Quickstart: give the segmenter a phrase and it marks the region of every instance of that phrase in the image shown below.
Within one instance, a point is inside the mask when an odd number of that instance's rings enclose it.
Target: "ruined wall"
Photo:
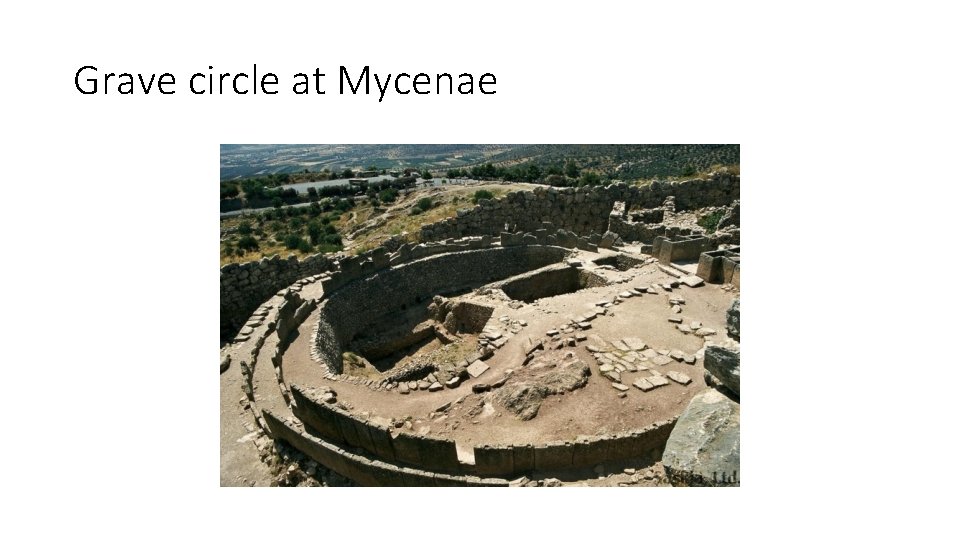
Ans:
[[[257,261],[239,264],[233,262],[220,268],[220,332],[222,338],[228,337],[237,331],[256,308],[280,290],[305,277],[334,269],[333,259],[317,254],[298,261],[294,256],[284,259],[275,256]]]
[[[490,282],[561,261],[568,251],[558,247],[536,246],[484,249],[445,254],[414,261],[345,284],[331,294],[319,307],[321,320],[316,342],[318,353],[334,373],[342,373],[342,345],[349,343],[370,321],[379,319],[391,313],[399,313],[417,304],[428,302],[436,295],[443,295]]]
[[[563,441],[532,445],[485,445],[474,448],[476,474],[484,476],[497,476],[510,478],[533,472],[544,472],[591,467],[602,463],[619,462],[643,457],[658,458],[677,420],[676,417],[641,429],[612,435],[581,437],[574,441]]]
[[[411,434],[401,432],[394,435],[386,428],[354,415],[337,406],[314,400],[305,393],[304,389],[292,384],[291,389],[295,404],[293,410],[295,415],[310,429],[327,441],[339,445],[345,444],[360,449],[378,458],[391,462],[401,462],[431,471],[458,473],[460,468],[454,441]]]
[[[506,480],[495,478],[481,478],[465,475],[451,475],[398,466],[375,459],[371,459],[349,451],[299,430],[296,426],[265,409],[262,413],[268,430],[274,439],[284,440],[298,450],[327,468],[362,485],[373,486],[444,487],[451,486],[500,487],[508,486]]]
[[[229,338],[243,325],[254,309],[280,290],[303,278],[329,272],[333,274],[324,279],[324,291],[334,291],[353,281],[388,267],[437,254],[490,248],[493,237],[498,239],[506,224],[513,230],[534,233],[541,230],[540,236],[518,235],[512,245],[549,244],[594,251],[600,240],[599,234],[607,230],[611,211],[616,201],[623,201],[630,213],[660,206],[669,195],[675,198],[675,210],[680,211],[709,206],[726,206],[739,199],[739,176],[719,174],[708,179],[671,183],[656,182],[640,188],[618,184],[595,188],[538,188],[531,192],[514,192],[500,199],[484,200],[472,209],[459,211],[457,217],[426,225],[420,230],[420,240],[428,244],[398,244],[392,254],[383,246],[363,256],[338,258],[316,254],[299,261],[293,256],[283,259],[276,256],[255,262],[224,265],[220,272],[220,338]],[[615,231],[626,241],[640,240],[649,242],[656,235],[675,236],[661,226],[652,226],[640,235],[627,231]],[[581,238],[573,238],[557,229],[578,234]]]
[[[616,201],[624,201],[631,212],[659,207],[669,195],[674,197],[676,212],[709,206],[726,206],[739,199],[739,175],[717,174],[708,179],[700,179],[671,183],[656,182],[642,187],[630,186],[620,183],[597,188],[538,188],[531,192],[514,192],[501,199],[483,200],[472,209],[459,211],[457,216],[434,224],[424,226],[421,230],[421,241],[428,241],[477,235],[498,235],[507,226],[512,230],[531,232],[542,228],[543,222],[581,235],[606,232],[610,213]]]

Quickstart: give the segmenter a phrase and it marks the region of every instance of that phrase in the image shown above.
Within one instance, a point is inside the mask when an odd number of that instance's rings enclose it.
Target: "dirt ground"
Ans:
[[[474,394],[470,387],[475,383],[488,383],[501,378],[506,370],[521,370],[524,355],[521,349],[527,338],[546,338],[545,333],[564,324],[628,289],[672,280],[653,263],[624,272],[592,268],[588,261],[587,268],[617,283],[538,300],[515,309],[504,303],[496,308],[488,326],[495,325],[502,316],[528,323],[516,335],[504,330],[512,338],[487,361],[491,368],[477,379],[471,379],[457,388],[434,392],[415,391],[407,395],[394,391],[377,391],[347,382],[322,380],[322,368],[309,357],[310,333],[305,331],[291,344],[283,359],[285,381],[289,384],[333,387],[340,402],[382,424],[455,440],[464,458],[472,460],[472,448],[478,444],[525,443],[575,439],[578,435],[608,434],[646,426],[681,413],[691,398],[704,387],[701,360],[692,365],[676,361],[664,366],[654,366],[659,372],[677,371],[692,378],[688,385],[672,383],[645,393],[632,385],[633,380],[650,374],[643,371],[622,373],[622,383],[631,388],[624,393],[617,391],[598,371],[599,364],[584,346],[597,343],[596,335],[609,342],[625,337],[641,338],[651,349],[665,351],[679,350],[690,356],[704,346],[704,338],[682,333],[667,318],[680,316],[685,323],[696,321],[718,332],[710,339],[725,339],[725,312],[736,295],[713,284],[626,298],[592,321],[592,328],[581,332],[592,337],[560,352],[572,352],[589,365],[592,373],[586,386],[565,394],[547,397],[536,417],[524,422],[494,401],[492,393]],[[669,297],[677,293],[686,301],[679,316],[671,311]],[[304,328],[312,328],[316,314],[305,322]],[[607,254],[580,254],[583,260]],[[441,413],[435,411],[452,402],[451,406]]]

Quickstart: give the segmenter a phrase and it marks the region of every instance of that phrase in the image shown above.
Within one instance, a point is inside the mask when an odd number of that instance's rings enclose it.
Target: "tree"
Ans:
[[[242,250],[255,250],[260,248],[257,242],[253,237],[247,235],[240,238],[237,243],[237,247]]]
[[[353,178],[355,177],[355,173],[349,168],[348,168],[343,171],[341,177],[347,179]]]
[[[433,178],[433,176],[430,171],[425,169],[423,172],[422,177],[424,179],[428,180]]]
[[[580,171],[575,161],[570,160],[565,164],[564,174],[571,178],[576,178],[580,176]]]

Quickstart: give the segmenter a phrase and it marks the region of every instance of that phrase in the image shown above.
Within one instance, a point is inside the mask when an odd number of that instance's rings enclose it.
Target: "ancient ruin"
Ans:
[[[739,176],[716,172],[707,178],[639,187],[617,184],[596,188],[540,188],[486,201],[452,218],[423,227],[418,245],[393,241],[357,257],[314,255],[303,260],[271,258],[221,267],[221,462],[221,484],[243,485],[266,468],[260,459],[284,465],[274,483],[385,486],[724,485],[739,485]],[[698,216],[723,214],[713,231],[697,224]]]

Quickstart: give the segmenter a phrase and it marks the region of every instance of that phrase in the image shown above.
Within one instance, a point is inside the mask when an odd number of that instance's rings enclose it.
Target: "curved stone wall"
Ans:
[[[436,295],[445,295],[502,279],[506,277],[560,262],[569,251],[555,246],[531,245],[505,248],[478,249],[438,255],[396,266],[346,284],[330,294],[319,307],[320,315],[315,338],[316,350],[333,373],[341,373],[343,346],[348,343],[372,321],[430,301]]]
[[[313,438],[313,444],[322,443],[341,449],[354,448],[378,462],[400,468],[405,466],[454,475],[474,475],[480,477],[510,478],[531,473],[553,473],[564,470],[589,468],[599,464],[621,462],[637,459],[658,459],[676,422],[676,417],[639,429],[612,435],[582,436],[573,441],[559,441],[533,445],[482,445],[474,448],[475,465],[458,462],[455,441],[399,432],[394,434],[387,428],[351,414],[342,408],[313,399],[300,386],[292,385],[291,389],[294,399],[293,412],[305,425],[306,433],[284,433],[283,438],[298,448],[305,443],[290,438]],[[324,462],[332,456],[313,457],[324,465],[335,470],[336,461]]]

